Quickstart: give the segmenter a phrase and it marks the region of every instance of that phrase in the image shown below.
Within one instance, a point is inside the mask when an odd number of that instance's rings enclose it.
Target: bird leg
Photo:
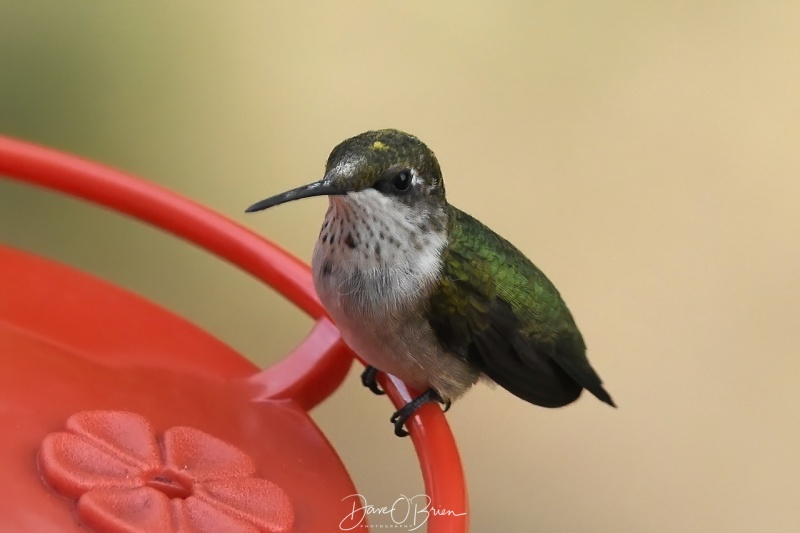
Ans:
[[[386,393],[379,386],[376,379],[378,372],[376,368],[370,365],[365,368],[361,375],[361,383],[376,395],[382,395]]]
[[[406,404],[392,415],[390,422],[395,426],[395,434],[400,437],[408,436],[408,432],[403,427],[408,418],[420,407],[425,404],[431,402],[436,402],[444,404],[444,412],[450,409],[451,400],[444,400],[435,389],[430,388],[423,393]]]

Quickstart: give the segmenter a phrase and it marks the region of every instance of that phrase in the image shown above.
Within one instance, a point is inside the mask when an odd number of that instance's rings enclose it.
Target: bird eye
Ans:
[[[392,184],[396,191],[401,192],[405,192],[409,190],[411,186],[412,182],[412,178],[411,173],[407,170],[403,170],[396,175],[392,180]]]

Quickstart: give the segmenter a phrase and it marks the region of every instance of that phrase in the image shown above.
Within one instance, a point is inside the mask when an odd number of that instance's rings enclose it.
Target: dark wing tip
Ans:
[[[610,395],[602,386],[603,385],[597,385],[587,389],[596,397],[603,402],[611,406],[612,407],[617,408],[617,406],[613,400]]]

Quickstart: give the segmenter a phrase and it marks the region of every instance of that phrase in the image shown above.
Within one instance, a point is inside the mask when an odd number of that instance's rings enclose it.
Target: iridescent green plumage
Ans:
[[[614,405],[585,356],[585,344],[571,314],[556,288],[517,248],[468,214],[448,205],[450,243],[444,254],[441,282],[430,298],[429,320],[440,341],[455,354],[480,368],[487,376],[520,398],[541,406],[558,407],[574,401],[584,387],[606,403]]]

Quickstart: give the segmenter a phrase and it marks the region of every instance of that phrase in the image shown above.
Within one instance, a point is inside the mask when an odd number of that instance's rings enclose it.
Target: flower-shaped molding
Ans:
[[[63,496],[77,501],[76,511],[79,521],[96,532],[139,531],[158,533],[184,532],[215,533],[230,531],[245,532],[290,532],[294,521],[294,509],[285,491],[270,481],[254,477],[256,469],[250,457],[237,447],[196,429],[188,427],[173,427],[158,436],[145,418],[134,413],[121,411],[87,411],[70,416],[63,431],[49,434],[43,441],[38,456],[40,469],[46,482]]]

